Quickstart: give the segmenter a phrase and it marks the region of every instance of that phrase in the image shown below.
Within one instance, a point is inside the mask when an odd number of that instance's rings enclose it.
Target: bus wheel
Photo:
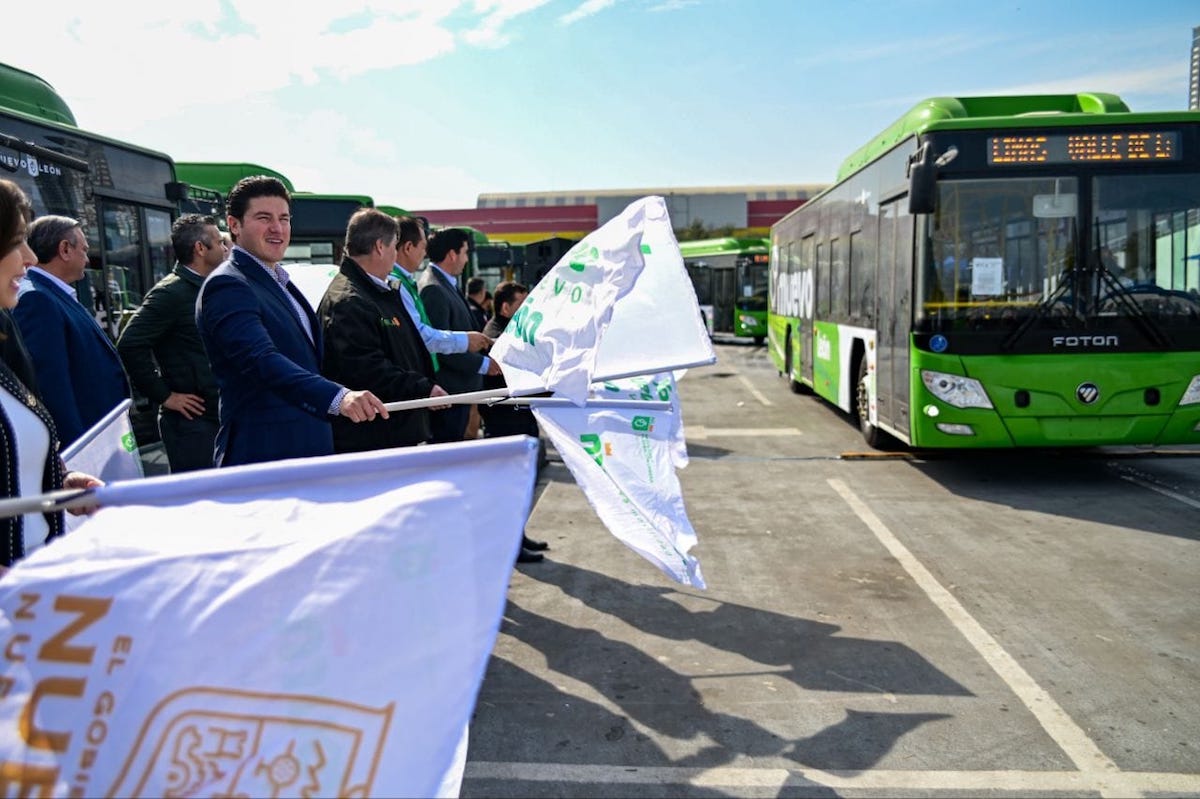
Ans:
[[[761,336],[754,336],[754,342],[755,346],[762,346],[765,341],[765,337]]]
[[[868,370],[866,357],[864,354],[859,363],[856,388],[856,408],[859,427],[865,441],[869,447],[883,449],[885,434],[869,421],[869,403]]]

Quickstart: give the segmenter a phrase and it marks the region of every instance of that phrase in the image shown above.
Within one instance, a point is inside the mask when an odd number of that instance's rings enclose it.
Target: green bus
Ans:
[[[680,250],[710,334],[721,333],[753,338],[757,345],[762,345],[767,334],[769,240],[761,238],[724,238],[679,242]]]
[[[170,156],[79,129],[68,106],[51,86],[36,75],[0,63],[0,176],[16,182],[31,199],[36,215],[63,215],[81,220],[90,248],[90,262],[84,277],[75,287],[80,300],[114,338],[140,303],[145,292],[171,269],[174,262],[169,232],[179,204],[187,195],[187,186],[179,181]]]
[[[181,179],[193,186],[210,188],[225,198],[238,181],[245,177],[257,175],[267,175],[279,179],[292,195],[291,211],[292,219],[291,242],[285,254],[285,261],[340,264],[344,249],[344,235],[350,216],[362,207],[374,207],[374,200],[367,195],[332,194],[297,191],[289,178],[277,171],[257,164],[241,162],[181,162],[176,165]]]
[[[835,185],[774,224],[771,233],[769,353],[796,391],[812,391],[856,417],[867,443],[880,447],[891,439],[920,448],[1132,445],[1200,443],[1200,112],[1131,113],[1121,98],[1107,94],[932,98],[921,103],[844,162]]]

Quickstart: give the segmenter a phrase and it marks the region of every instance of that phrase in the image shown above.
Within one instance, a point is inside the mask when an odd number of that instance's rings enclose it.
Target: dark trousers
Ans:
[[[161,412],[159,416],[159,428],[172,474],[176,473],[212,467],[214,459],[214,444],[219,426],[218,421],[202,417],[189,420],[175,412]]]
[[[467,405],[453,405],[447,409],[430,411],[430,423],[432,434],[431,443],[447,443],[463,441],[469,418],[471,408]]]

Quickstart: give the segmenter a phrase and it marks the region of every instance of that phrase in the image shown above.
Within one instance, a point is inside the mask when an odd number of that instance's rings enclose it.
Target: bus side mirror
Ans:
[[[923,142],[917,152],[910,156],[908,164],[909,187],[908,202],[908,210],[910,214],[929,214],[935,210],[936,183],[936,165],[929,142]]]

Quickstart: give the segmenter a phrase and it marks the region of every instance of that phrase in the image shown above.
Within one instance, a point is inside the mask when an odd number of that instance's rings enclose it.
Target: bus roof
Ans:
[[[292,199],[305,199],[343,201],[352,202],[364,207],[373,208],[375,207],[374,201],[372,197],[365,195],[341,194],[322,193],[301,191],[292,192]]]
[[[470,234],[475,245],[489,243],[489,237],[482,231],[466,225],[444,225],[430,224],[430,231],[435,233],[436,231],[452,228],[457,228],[465,231]]]
[[[44,120],[77,128],[76,120],[68,105],[50,84],[38,76],[0,62],[0,105]]]
[[[769,239],[763,238],[744,238],[724,237],[718,238],[678,242],[681,253],[685,258],[693,258],[723,254],[750,253],[756,252],[765,253],[769,250]]]
[[[272,169],[253,163],[211,162],[176,162],[176,177],[182,182],[199,185],[220,191],[225,196],[241,178],[259,175],[265,175],[279,179],[291,194],[295,192],[294,186],[286,176]]]
[[[396,206],[388,205],[381,205],[377,204],[375,207],[379,210],[394,217],[407,216],[411,216],[411,214],[406,210]]]
[[[1133,121],[1122,116],[1132,112],[1121,98],[1113,94],[1095,92],[1073,94],[964,97],[938,97],[926,99],[918,103],[899,119],[844,160],[837,174],[838,182],[859,170],[906,138],[933,129],[956,129],[1078,125],[1095,123],[1112,114],[1106,121],[1113,123]],[[1155,121],[1153,117],[1161,117],[1165,120],[1178,119],[1179,112],[1164,112],[1160,114],[1138,114],[1137,121]]]

